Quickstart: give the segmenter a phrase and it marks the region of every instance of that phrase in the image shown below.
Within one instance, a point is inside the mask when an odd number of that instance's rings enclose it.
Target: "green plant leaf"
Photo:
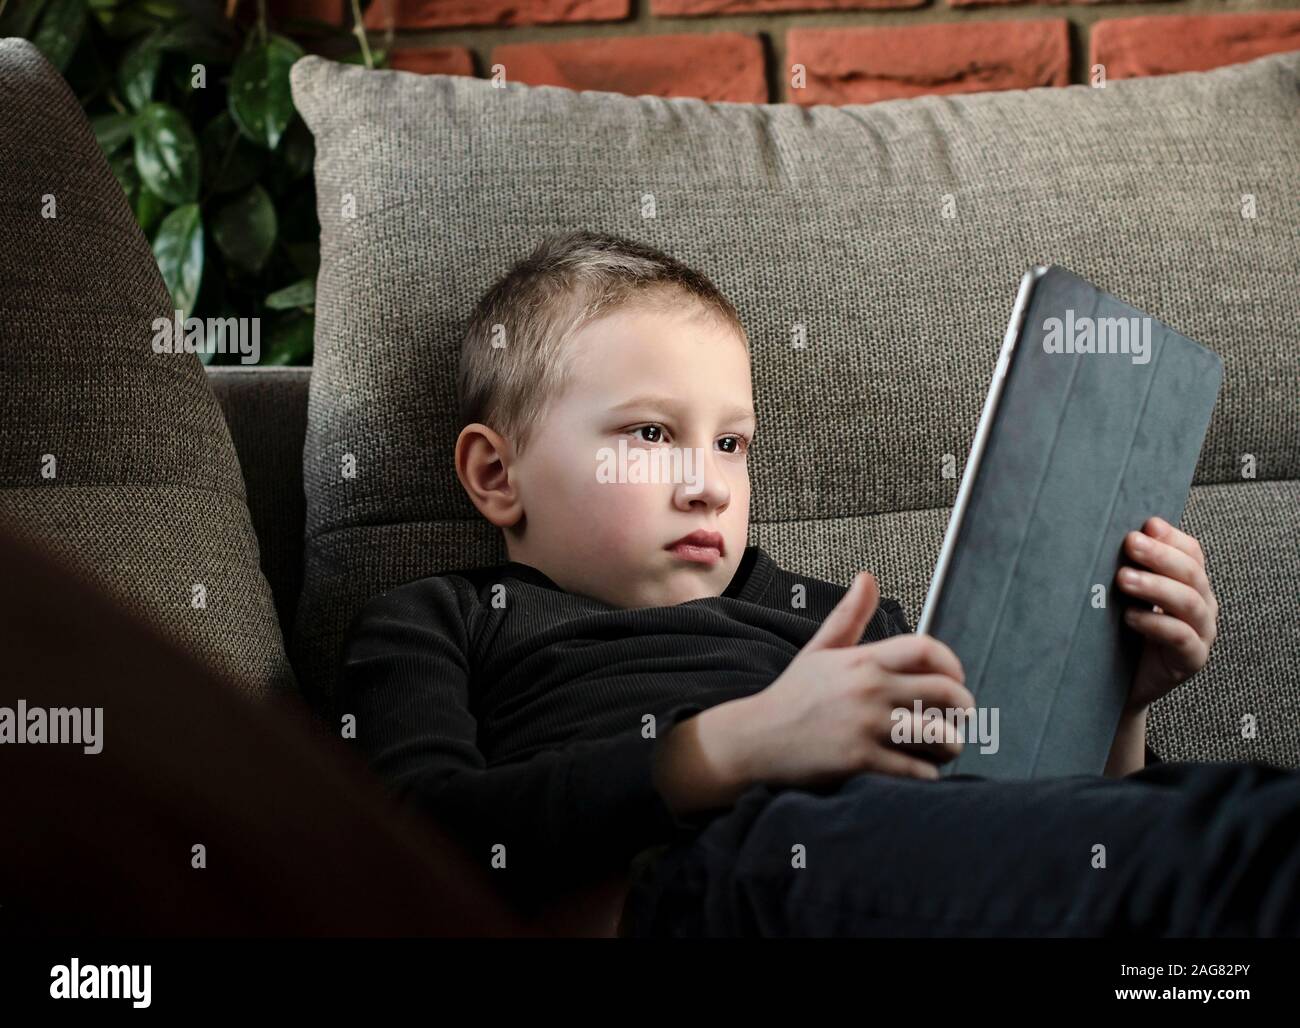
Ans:
[[[192,3],[192,0],[136,0],[136,6],[145,14],[162,21],[180,21],[191,15],[186,6],[192,7],[199,6]]]
[[[282,310],[298,308],[309,309],[314,306],[315,292],[315,281],[311,278],[304,278],[297,282],[267,295],[265,302],[267,307],[274,310]]]
[[[293,182],[304,177],[312,172],[315,154],[313,137],[302,118],[293,118],[276,152],[284,169],[286,181]]]
[[[274,246],[277,230],[276,213],[270,197],[260,185],[255,184],[222,206],[212,218],[212,233],[217,246],[228,261],[237,268],[254,273],[260,271]]]
[[[163,53],[158,47],[158,34],[152,33],[132,45],[122,57],[118,70],[118,84],[128,105],[136,111],[143,109],[152,100],[154,88]]]
[[[177,102],[185,106],[194,94],[194,87],[192,83],[192,76],[190,68],[177,61],[170,61],[165,63],[169,76],[169,83],[175,95],[179,98]]]
[[[13,37],[30,38],[35,24],[44,7],[45,0],[25,0],[19,3],[10,2],[0,20],[0,37]]]
[[[198,198],[200,160],[198,144],[188,122],[180,112],[165,104],[151,103],[138,113],[133,133],[136,166],[144,183],[160,197],[172,204],[188,204]]]
[[[296,313],[277,322],[271,332],[260,361],[261,365],[286,365],[298,363],[306,363],[313,351],[314,335],[314,316]]]
[[[182,22],[160,32],[158,43],[160,49],[184,54],[201,63],[208,64],[228,65],[234,56],[236,38],[233,28],[219,15],[218,26],[206,26],[197,22]],[[192,73],[192,68],[186,65],[185,72],[187,79]]]
[[[128,114],[110,113],[91,118],[91,125],[100,146],[107,155],[111,155],[125,142],[131,138],[134,120],[134,116]]]
[[[160,20],[141,10],[140,0],[89,0],[89,8],[110,39],[117,40],[125,40],[157,27]]]
[[[249,296],[231,297],[230,287],[238,285],[232,279],[223,257],[213,241],[211,230],[205,231],[204,250],[204,271],[202,283],[196,306],[208,316],[241,316],[259,313],[259,306],[255,297]]]
[[[85,0],[52,0],[45,9],[37,29],[31,40],[60,72],[64,71],[80,41],[86,25],[87,15]]]
[[[193,309],[202,279],[203,267],[203,226],[198,203],[189,203],[174,210],[163,219],[153,240],[153,252],[176,309],[180,309],[187,318]]]
[[[141,187],[135,197],[133,205],[137,222],[146,236],[151,236],[163,215],[167,211],[169,206],[166,201],[159,197],[147,188]]]
[[[133,156],[128,152],[121,152],[109,157],[109,165],[129,201],[134,202],[135,193],[140,184],[138,174],[135,168]]]
[[[272,34],[262,43],[255,42],[238,57],[234,65],[228,95],[229,109],[240,131],[250,140],[267,149],[274,149],[295,112],[290,89],[289,72],[292,64],[305,53],[297,44],[284,37]]]
[[[201,145],[203,168],[203,180],[211,191],[218,193],[231,192],[248,186],[260,177],[266,165],[266,153],[250,143],[240,134],[228,112],[222,111],[201,132]]]
[[[339,59],[344,63],[349,63],[364,66],[366,61],[364,55],[359,49]],[[388,53],[384,50],[371,48],[371,56],[373,65],[376,69],[382,67],[386,59]]]

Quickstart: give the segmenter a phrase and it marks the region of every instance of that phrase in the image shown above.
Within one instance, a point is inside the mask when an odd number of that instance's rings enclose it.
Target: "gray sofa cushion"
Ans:
[[[149,248],[81,110],[60,75],[29,42],[13,39],[0,41],[0,395],[0,518],[80,574],[116,594],[123,603],[252,696],[292,694],[294,685],[269,589],[258,565],[258,549],[230,436],[197,355],[153,353],[153,319],[172,316],[172,303]],[[44,196],[54,196],[53,217],[43,217]],[[196,606],[196,585],[203,586],[205,607]]]
[[[285,639],[289,641],[302,585],[302,546],[305,511],[302,483],[302,461],[310,367],[264,367],[208,366],[208,378],[228,425],[241,467],[251,519],[258,540],[262,569],[270,586]]]
[[[1294,612],[1300,607],[1300,364],[1295,359],[1300,241],[1297,231],[1300,53],[1200,73],[1082,86],[812,108],[640,97],[363,69],[308,56],[292,69],[295,100],[315,135],[323,263],[317,291],[317,339],[304,466],[307,512],[306,571],[297,635],[314,690],[329,695],[346,624],[369,595],[407,579],[503,557],[497,533],[475,513],[453,474],[454,376],[459,335],[477,296],[547,232],[584,227],[631,236],[662,248],[709,274],[738,307],[751,336],[760,427],[753,453],[752,539],[795,570],[846,583],[857,568],[873,569],[916,621],[959,479],[942,474],[947,453],[964,462],[1021,272],[1034,262],[1060,263],[1177,327],[1222,355],[1227,377],[1184,522],[1205,545],[1224,611],[1211,667],[1153,711],[1150,742],[1165,758],[1240,758],[1300,765],[1300,633]],[[1244,713],[1258,717],[1258,738],[1241,738]],[[1242,479],[1243,454],[1255,456],[1256,478]],[[356,457],[356,478],[340,473],[347,454]],[[791,345],[796,325],[805,326],[806,347]]]

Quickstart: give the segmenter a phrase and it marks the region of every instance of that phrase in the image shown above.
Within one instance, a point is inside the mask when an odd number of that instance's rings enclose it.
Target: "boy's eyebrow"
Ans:
[[[672,413],[678,413],[681,408],[680,402],[673,398],[650,395],[641,395],[629,399],[611,407],[609,411],[614,412],[630,409],[656,408]],[[723,412],[724,420],[735,419],[748,419],[756,422],[756,416],[754,410],[742,406],[730,407]]]

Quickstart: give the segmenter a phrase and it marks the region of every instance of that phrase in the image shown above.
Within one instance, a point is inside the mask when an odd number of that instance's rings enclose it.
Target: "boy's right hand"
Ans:
[[[778,679],[761,692],[746,698],[742,747],[745,778],[785,785],[831,786],[854,774],[867,771],[934,779],[939,777],[937,764],[956,758],[962,749],[960,741],[898,744],[891,740],[895,709],[905,708],[917,739],[922,726],[914,719],[913,701],[919,699],[923,708],[973,708],[975,697],[964,687],[964,672],[953,650],[933,637],[908,634],[873,643],[858,643],[879,602],[879,589],[873,576],[860,572],[847,593]]]

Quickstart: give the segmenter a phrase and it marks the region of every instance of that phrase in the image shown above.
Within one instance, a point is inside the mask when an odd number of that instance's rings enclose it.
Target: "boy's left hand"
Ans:
[[[1116,577],[1122,591],[1155,606],[1152,612],[1134,606],[1125,612],[1125,622],[1145,638],[1143,649],[1128,701],[1129,709],[1143,709],[1196,673],[1207,662],[1209,650],[1216,637],[1218,603],[1208,580],[1203,553],[1198,541],[1157,516],[1147,520],[1141,532],[1131,532],[1125,537],[1124,552],[1136,567],[1123,566]]]

